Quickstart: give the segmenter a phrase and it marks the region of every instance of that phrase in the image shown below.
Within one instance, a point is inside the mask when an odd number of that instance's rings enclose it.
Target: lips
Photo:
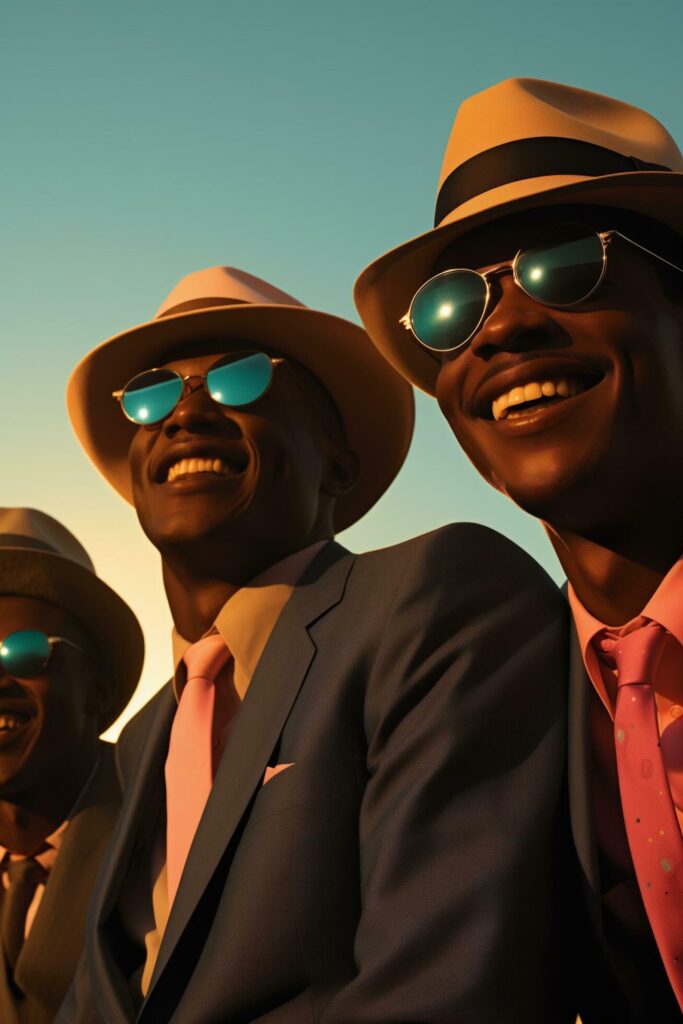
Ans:
[[[32,720],[33,715],[26,711],[13,709],[0,710],[0,747],[6,746],[21,734]]]
[[[153,474],[155,482],[161,484],[172,484],[177,481],[202,474],[215,477],[235,477],[243,473],[249,462],[249,455],[241,445],[225,446],[199,446],[195,445],[175,448],[165,455]]]
[[[593,388],[604,378],[606,368],[594,360],[556,360],[546,359],[522,360],[516,365],[488,373],[475,391],[469,409],[476,417],[498,422],[538,413],[545,408],[567,401]]]

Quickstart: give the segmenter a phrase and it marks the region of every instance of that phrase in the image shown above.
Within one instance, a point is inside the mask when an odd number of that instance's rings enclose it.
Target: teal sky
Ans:
[[[308,304],[356,319],[351,290],[357,273],[377,254],[430,227],[440,162],[457,105],[468,95],[511,75],[547,78],[613,95],[649,109],[683,140],[683,77],[680,70],[683,6],[679,0],[575,0],[565,5],[537,0],[466,2],[347,1],[343,3],[140,0],[114,3],[29,1],[3,5],[0,33],[2,247],[0,251],[2,388],[5,430],[0,505],[36,505],[63,520],[88,546],[101,574],[130,601],[143,622],[150,652],[137,705],[166,678],[170,667],[167,618],[156,558],[128,509],[91,468],[71,435],[64,408],[65,380],[80,357],[105,338],[151,316],[178,278],[195,269],[227,262],[270,280]],[[555,559],[539,527],[481,482],[459,452],[432,401],[420,395],[415,445],[399,480],[371,513],[341,539],[356,551],[392,543],[452,520],[476,520],[492,525],[525,546],[559,579]]]

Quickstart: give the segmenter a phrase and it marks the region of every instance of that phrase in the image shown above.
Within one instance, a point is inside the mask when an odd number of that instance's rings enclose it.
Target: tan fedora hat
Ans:
[[[127,501],[133,502],[126,454],[136,428],[124,418],[112,394],[138,372],[159,365],[174,348],[194,342],[215,341],[218,351],[223,343],[237,342],[258,345],[292,357],[314,374],[335,402],[345,428],[347,440],[360,458],[360,477],[352,492],[337,501],[334,526],[338,532],[362,517],[389,487],[407,455],[414,424],[414,401],[411,387],[385,363],[361,328],[344,319],[306,307],[296,299],[263,280],[231,267],[214,267],[189,274],[179,282],[164,301],[154,319],[114,336],[86,356],[74,370],[67,387],[67,404],[72,425],[81,444],[101,473]]]
[[[128,703],[139,680],[144,658],[144,641],[141,628],[135,615],[125,602],[97,576],[89,555],[76,538],[59,522],[42,511],[29,508],[0,508],[0,594],[24,596],[45,601],[66,610],[86,628],[101,654],[103,666],[114,676],[117,686],[114,702],[101,719],[102,732],[116,719]]]
[[[441,170],[433,229],[403,244],[375,260],[360,275],[355,286],[355,299],[361,318],[377,348],[405,378],[432,395],[440,361],[415,341],[411,332],[400,323],[416,290],[430,275],[438,254],[448,245],[470,230],[500,217],[535,207],[575,203],[616,207],[647,216],[683,232],[683,157],[671,136],[655,118],[640,109],[602,95],[551,82],[518,77],[501,82],[467,99],[457,112]]]

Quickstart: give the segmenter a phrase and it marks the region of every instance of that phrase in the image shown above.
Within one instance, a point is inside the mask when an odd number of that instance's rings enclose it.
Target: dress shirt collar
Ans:
[[[325,540],[315,543],[283,559],[260,574],[229,597],[208,633],[216,631],[221,635],[234,658],[234,684],[239,696],[243,698],[252,676],[278,618],[298,582],[316,555],[329,542]],[[173,654],[175,674],[174,689],[178,700],[184,684],[184,673],[179,673],[178,669],[184,654],[191,644],[174,629],[172,633]]]
[[[640,618],[646,618],[657,622],[667,630],[683,645],[683,556],[671,568],[643,609],[641,614],[622,626],[607,625],[591,614],[580,601],[570,582],[568,586],[568,596],[578,636],[583,659],[590,678],[605,706],[611,711],[611,702],[608,697],[598,659],[591,642],[599,632],[606,628],[628,634],[637,624]]]

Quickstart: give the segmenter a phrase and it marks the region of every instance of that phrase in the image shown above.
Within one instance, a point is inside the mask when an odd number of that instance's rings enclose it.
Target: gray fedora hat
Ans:
[[[144,658],[144,641],[141,628],[135,615],[125,602],[97,576],[89,555],[77,539],[54,518],[41,511],[29,508],[0,508],[0,594],[24,596],[45,601],[64,609],[76,618],[87,630],[101,653],[102,662],[116,680],[116,693],[112,705],[101,718],[102,732],[117,718],[129,701],[139,680]]]

